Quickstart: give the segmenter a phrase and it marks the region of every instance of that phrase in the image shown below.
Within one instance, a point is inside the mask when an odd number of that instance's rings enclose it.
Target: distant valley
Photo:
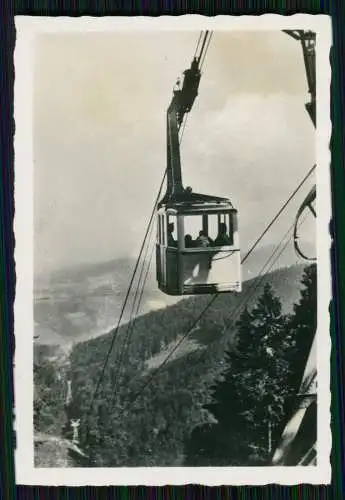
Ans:
[[[35,323],[35,334],[39,336],[37,343],[42,344],[66,344],[83,341],[96,337],[105,333],[115,326],[119,318],[131,275],[134,268],[135,262],[125,259],[104,263],[84,266],[54,273],[47,278],[38,280],[35,287],[34,319]],[[149,311],[160,309],[177,302],[179,298],[169,297],[160,292],[156,286],[154,273],[152,270],[148,277],[139,313],[143,314]],[[128,306],[124,312],[123,320],[124,324],[130,317],[135,291],[129,295]]]
[[[96,264],[87,264],[76,267],[55,272],[47,276],[42,276],[35,280],[34,297],[34,307],[35,335],[39,336],[36,343],[43,344],[67,345],[77,342],[85,341],[104,334],[116,326],[123,304],[124,299],[135,264],[133,260],[124,258],[108,262]],[[148,277],[139,312],[140,315],[156,310],[163,309],[178,302],[181,298],[168,296],[160,292],[157,287],[154,268],[152,264]],[[273,245],[257,249],[243,268],[243,281],[251,279],[258,275],[267,259],[274,249]],[[291,247],[281,256],[278,267],[288,267],[297,263],[297,259]],[[128,305],[124,313],[122,322],[126,323],[130,317],[134,296],[134,290],[129,297]]]
[[[195,325],[195,321],[210,300],[210,296],[196,296],[183,298],[177,303],[157,292],[153,271],[150,276],[141,314],[130,332],[130,324],[126,324],[127,314],[116,338],[92,412],[88,413],[94,390],[113,338],[110,332],[118,317],[132,268],[115,262],[55,275],[46,288],[36,289],[35,317],[36,333],[42,335],[35,345],[35,402],[39,408],[46,402],[35,425],[38,432],[64,436],[64,426],[68,426],[64,412],[67,378],[72,383],[73,400],[68,409],[67,419],[81,419],[81,433],[84,437],[90,424],[92,430],[82,448],[87,455],[91,452],[97,466],[181,466],[184,461],[183,448],[185,441],[196,426],[213,422],[210,414],[202,408],[210,401],[213,384],[221,377],[226,364],[226,351],[234,348],[234,341],[237,337],[237,320],[244,307],[253,307],[267,282],[279,297],[284,313],[291,313],[294,304],[300,300],[301,280],[305,267],[302,265],[273,270],[264,276],[244,281],[242,294],[222,294]],[[127,411],[130,399],[138,392],[142,395],[137,405]],[[48,463],[38,442],[36,448],[37,461]],[[143,392],[146,382],[161,366],[163,362],[165,366]],[[152,308],[152,302],[164,299],[165,307]],[[188,339],[183,338],[188,331]]]

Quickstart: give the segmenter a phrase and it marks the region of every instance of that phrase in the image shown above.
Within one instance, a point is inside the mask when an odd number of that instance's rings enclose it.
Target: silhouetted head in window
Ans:
[[[222,235],[227,233],[227,227],[225,223],[221,223],[219,227],[219,233],[222,234]]]
[[[192,241],[192,236],[190,234],[186,234],[188,235],[185,235],[185,247],[191,247],[192,245],[193,239]]]

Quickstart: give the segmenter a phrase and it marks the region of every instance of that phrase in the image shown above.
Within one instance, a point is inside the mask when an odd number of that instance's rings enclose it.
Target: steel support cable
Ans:
[[[139,264],[140,260],[145,244],[150,227],[152,223],[156,208],[158,202],[160,197],[167,171],[165,170],[158,193],[145,234],[144,238],[136,263],[135,267],[133,271],[131,280],[129,285],[127,291],[118,322],[116,328],[111,332],[113,336],[111,342],[110,346],[103,364],[102,370],[94,391],[88,413],[90,413],[92,409],[95,399],[104,376],[105,370],[117,336],[119,328],[130,293],[135,277]],[[200,55],[201,57],[208,33],[207,30],[202,45]],[[199,46],[202,35],[202,31],[201,31],[197,45],[196,49],[195,54]],[[187,119],[187,116],[186,118],[184,126],[179,142],[181,143]]]
[[[144,279],[142,285],[138,302],[137,303],[136,311],[135,313],[133,322],[131,324],[130,329],[130,333],[125,347],[128,348],[131,338],[134,333],[134,331],[140,307],[145,287],[148,274],[151,264],[154,252],[154,250],[155,246],[153,245],[151,249],[151,252]],[[119,367],[117,374],[117,378],[115,378],[115,382],[113,390],[113,398],[116,394],[116,390],[118,385],[116,383],[119,378],[119,372],[120,368]],[[122,363],[123,359],[121,359]]]
[[[213,31],[211,31],[209,36],[207,44],[205,49],[203,58],[200,64],[200,70],[202,69],[206,56],[209,46],[211,40],[213,35]]]
[[[131,407],[123,411],[122,414],[129,411],[132,406],[151,382],[168,362],[174,353],[188,337],[196,325],[199,320],[213,302],[216,299],[212,299],[210,303],[206,307],[199,316],[197,321],[193,325],[192,327],[180,340],[169,353],[161,364],[138,392],[131,400]],[[243,308],[254,294],[254,293],[264,280],[266,276],[262,274],[259,282],[255,281],[249,291],[252,293],[246,295],[247,298],[238,305],[232,313],[235,317],[227,328],[233,327],[238,319]],[[271,265],[266,271],[268,274],[282,254],[291,240],[291,236],[285,243]],[[262,272],[279,248],[281,244],[281,241],[264,266],[261,272]],[[232,352],[239,357],[247,357],[235,349]],[[292,231],[293,227],[292,225],[288,232]]]
[[[201,47],[198,59],[200,63],[201,58],[202,59],[206,42],[209,36],[209,32],[210,31],[206,30],[203,41]]]
[[[260,281],[254,280],[252,285],[247,291],[245,295],[245,303],[248,303],[250,299],[254,296],[254,292],[259,288],[265,279],[267,274],[269,273],[287,247],[289,243],[293,242],[293,232],[294,224],[292,224],[281,239],[279,243],[274,250],[269,258],[261,269],[257,277]],[[242,308],[242,303],[240,303],[239,307],[235,308],[235,310],[231,313],[236,315],[236,313],[241,312]],[[239,353],[236,348],[233,352],[241,357],[247,357],[243,353]],[[304,216],[298,225],[300,226],[302,225],[306,217]],[[235,324],[232,320],[228,328],[232,327]],[[274,259],[271,265],[267,268],[268,264]],[[283,244],[283,241],[287,238],[286,242]],[[236,319],[240,316],[237,314]],[[275,254],[277,256],[274,258]]]
[[[148,379],[139,392],[134,395],[130,402],[134,404],[141,394],[168,362],[171,357],[176,351],[182,343],[189,336],[202,317],[213,304],[220,294],[216,293],[194,321],[192,325],[186,333],[174,347],[163,361]],[[306,181],[311,174],[315,167],[315,165],[307,174],[280,209],[276,215],[257,239],[246,254],[241,261],[242,265],[251,254],[263,237],[276,221]],[[289,241],[288,241],[282,251],[284,251]],[[290,231],[293,227],[293,224],[289,229]],[[279,259],[282,252],[278,256]]]
[[[133,334],[135,326],[138,314],[140,308],[144,290],[146,284],[147,278],[153,258],[155,246],[154,243],[151,249],[151,253],[150,256],[142,286],[138,302],[137,301],[137,306],[136,311],[133,322],[131,331]]]
[[[154,372],[139,391],[135,395],[131,400],[131,405],[133,405],[143,392],[148,385],[152,382],[157,375],[169,361],[171,357],[188,337],[192,332],[195,327],[201,318],[213,303],[218,296],[218,294],[214,297],[213,297],[195,321],[192,326],[168,354],[164,360]],[[232,314],[239,313],[252,296],[254,292],[261,284],[265,276],[263,276],[259,282],[253,285],[252,294],[248,296],[248,293],[246,300],[242,301],[235,309]],[[269,272],[278,259],[285,249],[290,240],[288,240],[270,267],[266,272]],[[232,322],[228,328],[234,326],[236,320],[239,314],[237,314],[236,319]],[[268,265],[266,261],[264,268]],[[270,261],[273,255],[269,259]],[[277,247],[275,251],[277,251]],[[291,230],[292,228],[288,229]]]
[[[121,310],[119,319],[117,325],[110,333],[112,335],[112,339],[105,360],[103,364],[102,370],[92,397],[91,402],[88,414],[92,408],[98,391],[104,376],[105,370],[117,336],[120,325],[124,312],[131,290],[138,267],[140,260],[147,238],[154,217],[157,204],[159,200],[165,179],[166,175],[166,170],[165,170],[158,192],[154,205],[144,237],[134,269],[132,275],[126,294],[124,302]]]
[[[137,308],[134,317],[134,324],[131,326],[133,316],[133,312],[134,306],[139,288],[140,281],[143,271],[148,251],[149,244],[146,248],[145,255],[143,261],[143,265],[140,274],[135,295],[133,303],[132,313],[131,314],[127,331],[127,335],[124,341],[122,350],[120,356],[120,360],[116,374],[115,379],[115,386],[117,386],[116,382],[119,374],[124,354],[124,350],[128,345],[130,341],[130,338],[134,331],[134,326],[136,322],[136,317],[138,313],[140,307],[143,294],[148,274],[153,257],[154,245],[153,245],[149,262],[141,290]],[[184,122],[183,129],[179,141],[180,145],[182,143],[183,135],[188,117],[188,113]],[[162,186],[161,186],[160,190],[155,206],[156,207],[159,199]],[[149,239],[151,238],[152,232],[154,226],[152,224]]]
[[[310,176],[317,166],[315,164],[308,172],[287,200],[283,205],[276,215],[268,225],[261,235],[259,237],[254,243],[247,253],[243,259],[244,260],[246,260],[249,255],[250,255],[257,245],[263,238],[269,230],[285,209],[290,202],[292,200],[299,190]]]
[[[143,275],[144,277],[145,262],[147,258],[148,252],[151,242],[154,226],[152,223],[151,227],[147,245],[146,246],[145,254],[143,258],[142,264],[139,276],[133,301],[132,306],[131,312],[128,324],[129,330],[132,321],[135,316],[134,310],[135,310],[136,303],[140,292],[139,293],[140,288]]]
[[[244,296],[244,302],[247,303],[253,295],[262,282],[261,277],[265,278],[266,274],[270,271],[281,255],[284,250],[285,250],[293,235],[289,234],[293,232],[294,224],[292,224],[283,236],[280,241],[262,267],[257,276],[259,279],[259,283],[257,279],[254,279],[252,284],[246,292]],[[242,308],[242,302],[231,313],[236,315],[237,310]],[[283,242],[286,238],[288,238],[284,245]],[[274,259],[273,263],[267,268],[270,263]],[[277,253],[278,255],[276,259],[274,258]],[[233,325],[233,321],[230,324],[231,327]],[[282,243],[283,246],[280,252],[280,250]]]
[[[203,32],[204,31],[200,31],[199,37],[197,43],[195,50],[194,55],[193,57],[195,58],[196,57],[199,46]]]
[[[200,71],[202,67],[203,66],[208,48],[213,34],[213,32],[211,31],[209,36],[207,46],[206,46],[203,59],[200,65]],[[186,115],[186,117],[182,126],[182,130],[180,136],[180,144],[181,144],[185,129],[189,114],[188,112]],[[202,34],[202,31],[199,38],[199,41]],[[199,42],[197,43],[199,44]],[[196,55],[196,52],[195,53]],[[195,58],[195,55],[194,56]]]
[[[154,242],[150,240],[152,240],[153,230],[155,226],[152,223],[150,234],[143,261],[143,263],[139,278],[133,303],[132,311],[129,326],[132,330],[132,320],[135,321],[137,312],[138,312],[138,307],[136,307],[136,311],[134,313],[135,305],[140,306],[140,298],[142,294],[142,291],[145,286],[148,273],[149,269],[152,259],[154,247]],[[146,272],[144,272],[145,266],[145,262],[147,258],[151,244],[152,244],[149,262],[147,266]],[[141,280],[142,276],[143,278],[142,283]],[[141,291],[140,290],[141,285]]]
[[[140,252],[126,296],[124,305],[122,309],[119,322],[114,332],[110,348],[107,354],[100,377],[92,398],[92,402],[90,406],[90,411],[92,407],[101,382],[103,378],[106,366],[115,341],[119,326],[128,298],[142,252],[155,211],[155,207],[159,200],[159,196],[157,196],[157,200],[153,209],[150,220]],[[314,165],[287,200],[279,211],[256,241],[254,243],[240,263],[243,264],[281,214],[314,170],[317,167]],[[211,306],[220,294],[215,294],[213,297],[196,320],[188,333],[193,329],[203,315]],[[160,191],[162,189],[166,174],[166,170],[165,172],[160,187]],[[176,345],[172,353],[176,350],[179,344]],[[204,48],[205,40],[204,38],[203,46]],[[161,366],[165,364],[165,362],[163,362]]]
[[[278,251],[280,246],[281,246],[286,238],[288,238],[283,248],[285,249],[287,245],[293,237],[293,230],[295,225],[295,221],[288,229],[281,239],[279,243],[276,247],[274,251],[272,253],[270,257],[266,262],[260,271],[259,275],[263,275],[261,274],[265,272],[267,273],[267,270],[265,270],[266,267]],[[299,227],[301,227],[305,220],[306,216],[305,216],[300,220],[299,224]],[[292,237],[290,234],[292,231]]]
[[[128,348],[129,344],[133,331],[133,326],[132,324],[136,317],[139,307],[134,314],[137,303],[137,299],[143,295],[140,291],[141,280],[143,276],[144,276],[144,280],[142,284],[142,291],[143,291],[148,273],[148,272],[144,275],[145,264],[149,249],[154,227],[154,224],[151,224],[150,235],[149,233],[148,243],[146,246],[145,255],[144,255],[140,273],[134,297],[130,316],[129,321],[127,325],[127,329],[122,344],[120,355],[117,361],[117,369],[115,374],[113,391],[115,394],[118,384],[118,380],[120,376],[120,373],[126,349]],[[149,265],[150,265],[153,252],[152,251]]]
[[[231,311],[233,317],[231,323],[225,328],[229,329],[235,326],[238,319],[243,309],[249,301],[254,295],[256,291],[262,284],[266,278],[266,275],[270,272],[285,250],[288,244],[292,242],[294,224],[292,224],[283,236],[280,241],[263,266],[257,276],[257,279],[253,280],[252,284],[246,292],[244,296],[242,301]],[[247,356],[240,352],[235,348],[233,346],[233,353],[239,357],[243,358],[247,358]],[[273,261],[267,269],[268,264],[273,260]],[[304,218],[300,223],[301,226],[304,221]],[[283,241],[287,238],[286,242],[283,245]],[[277,256],[274,258],[275,254]]]
[[[136,320],[136,316],[138,312],[140,307],[146,281],[152,260],[154,247],[153,245],[152,249],[148,267],[147,266],[147,271],[144,278],[142,289],[140,295],[137,309],[134,318],[134,323],[135,325]],[[123,358],[125,345],[129,345],[130,337],[133,333],[134,329],[134,325],[133,326],[132,328],[128,327],[127,332],[127,339],[124,340],[123,348],[120,357],[120,364],[119,362],[117,373],[115,377],[115,387],[116,385],[116,380],[120,370],[121,363]],[[187,114],[182,127],[182,132],[179,139],[179,144],[181,145],[185,129],[189,114]],[[144,268],[144,265],[147,254],[148,247],[147,245],[145,256],[143,260],[143,264],[137,286],[135,297],[137,296],[137,293],[141,276]],[[134,298],[133,306],[129,324],[131,323],[133,316],[132,316],[134,305],[136,299]],[[159,194],[156,201],[155,207],[156,207],[161,193],[162,185],[161,185]],[[201,31],[199,38],[198,45],[200,42],[200,40],[202,33]],[[162,183],[163,184],[166,173],[166,170],[165,172]],[[151,229],[151,235],[152,233],[153,225]]]

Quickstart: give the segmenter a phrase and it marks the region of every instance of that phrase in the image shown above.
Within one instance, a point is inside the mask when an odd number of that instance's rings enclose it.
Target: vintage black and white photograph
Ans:
[[[15,308],[16,452],[17,481],[27,484],[207,484],[326,483],[330,481],[329,303],[331,298],[329,144],[331,129],[329,106],[331,28],[327,17],[303,15],[205,19],[198,15],[179,18],[17,19],[15,106],[16,196],[15,222],[17,287]]]

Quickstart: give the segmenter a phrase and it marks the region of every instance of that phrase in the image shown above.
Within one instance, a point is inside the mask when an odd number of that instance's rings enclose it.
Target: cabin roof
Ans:
[[[229,198],[220,197],[186,191],[182,192],[184,193],[179,193],[167,195],[167,194],[162,198],[158,205],[158,208],[173,209],[180,213],[196,211],[230,210],[229,209],[235,210]]]

